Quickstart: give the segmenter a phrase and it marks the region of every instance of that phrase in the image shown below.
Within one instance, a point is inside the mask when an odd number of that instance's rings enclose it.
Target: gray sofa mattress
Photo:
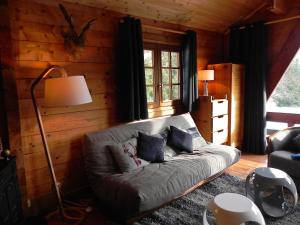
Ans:
[[[106,203],[114,207],[117,211],[125,216],[132,216],[138,213],[153,209],[179,196],[189,189],[201,181],[214,175],[223,170],[239,160],[239,152],[236,150],[233,151],[226,146],[207,145],[201,152],[195,152],[192,154],[182,154],[173,158],[173,159],[163,163],[153,163],[147,166],[135,170],[129,173],[115,174],[104,178],[96,190],[101,199],[105,199]]]
[[[168,160],[162,163],[152,163],[144,167],[125,173],[118,172],[107,147],[112,142],[121,142],[126,140],[135,135],[137,131],[148,132],[152,134],[157,133],[166,127],[172,125],[186,129],[195,126],[194,122],[189,114],[184,114],[179,116],[150,120],[118,126],[101,132],[92,133],[87,135],[84,140],[84,145],[85,165],[90,184],[92,188],[102,203],[106,206],[110,208],[119,215],[126,218],[132,217],[142,212],[156,208],[167,202],[181,195],[186,191],[202,181],[222,171],[239,160],[240,156],[240,151],[229,146],[209,144],[196,151],[191,154],[180,154],[176,156],[168,158]]]

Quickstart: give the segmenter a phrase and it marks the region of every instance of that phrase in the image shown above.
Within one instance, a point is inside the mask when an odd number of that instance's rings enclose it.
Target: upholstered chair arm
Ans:
[[[294,147],[293,139],[296,135],[300,133],[300,127],[290,127],[283,130],[277,132],[267,137],[268,146],[267,147],[267,152],[268,154],[274,151],[279,150],[288,150],[292,151],[295,150]]]

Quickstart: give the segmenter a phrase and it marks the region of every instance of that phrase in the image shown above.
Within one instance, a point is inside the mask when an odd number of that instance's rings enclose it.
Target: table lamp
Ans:
[[[48,165],[50,171],[51,177],[58,203],[58,209],[62,220],[66,218],[64,211],[62,200],[58,183],[55,174],[47,140],[44,129],[40,112],[35,95],[35,89],[38,84],[49,75],[51,71],[58,70],[56,71],[60,72],[61,77],[55,78],[45,79],[45,105],[51,107],[57,107],[70,106],[84,104],[92,102],[92,99],[88,89],[87,85],[83,76],[68,76],[66,72],[62,67],[53,65],[46,69],[34,82],[31,87],[31,95],[41,135],[44,149]]]
[[[204,96],[208,96],[208,81],[210,80],[214,80],[214,70],[201,70],[199,71],[198,80],[200,80],[204,82],[204,94],[203,94]]]

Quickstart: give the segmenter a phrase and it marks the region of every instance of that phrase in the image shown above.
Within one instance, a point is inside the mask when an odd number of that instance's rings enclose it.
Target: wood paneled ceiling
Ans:
[[[137,16],[155,20],[184,25],[190,27],[219,32],[223,32],[234,23],[238,22],[269,2],[268,0],[63,0],[69,2],[87,5],[104,9],[115,11],[134,16]]]

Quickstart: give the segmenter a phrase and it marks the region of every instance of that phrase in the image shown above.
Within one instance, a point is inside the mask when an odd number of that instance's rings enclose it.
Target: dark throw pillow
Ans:
[[[178,149],[191,153],[193,152],[193,136],[187,132],[173,126],[170,126],[169,145],[170,145]]]
[[[293,142],[297,149],[298,150],[300,150],[300,134],[299,134],[293,138]]]
[[[165,142],[164,138],[155,136],[148,135],[143,133],[139,132],[138,137],[138,156],[142,159],[152,162],[163,162],[164,160],[163,148],[164,148],[166,142]]]

